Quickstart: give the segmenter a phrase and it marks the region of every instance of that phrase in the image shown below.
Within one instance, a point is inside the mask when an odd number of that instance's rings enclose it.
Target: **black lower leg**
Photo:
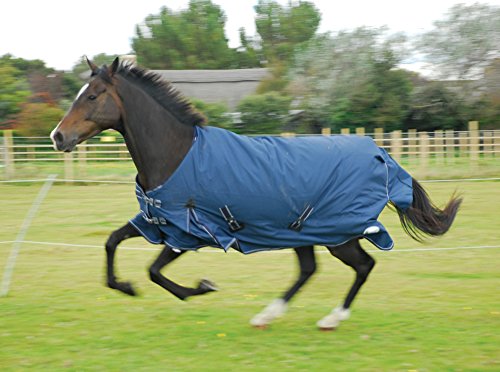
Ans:
[[[180,299],[183,300],[191,296],[199,295],[216,290],[215,285],[206,280],[200,282],[197,288],[192,288],[184,287],[168,279],[161,274],[161,269],[176,259],[186,251],[181,251],[175,250],[168,246],[166,246],[152,265],[149,270],[151,280]]]
[[[303,247],[294,248],[298,258],[300,268],[300,272],[299,277],[292,287],[284,294],[283,298],[285,302],[288,302],[299,290],[308,280],[312,276],[316,270],[316,262],[315,257],[314,250],[313,246],[305,246]]]
[[[332,254],[344,263],[354,269],[356,273],[356,278],[345,299],[343,306],[346,310],[349,308],[360,289],[365,282],[368,276],[375,264],[375,260],[363,250],[358,240],[356,239],[340,246],[331,247],[327,247]]]
[[[140,235],[138,231],[134,228],[132,224],[128,223],[112,233],[108,239],[105,246],[106,250],[107,262],[107,283],[108,287],[118,290],[126,294],[134,296],[136,294],[132,286],[129,282],[117,282],[114,269],[114,261],[116,249],[118,245],[124,240],[135,237]]]

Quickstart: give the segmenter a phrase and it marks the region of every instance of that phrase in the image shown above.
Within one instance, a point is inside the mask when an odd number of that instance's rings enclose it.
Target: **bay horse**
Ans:
[[[314,245],[324,245],[330,253],[355,271],[355,279],[343,302],[317,323],[319,329],[332,330],[349,317],[351,305],[375,264],[374,259],[360,246],[360,239],[366,239],[382,249],[392,249],[392,239],[377,218],[388,203],[395,207],[405,231],[414,239],[420,241],[426,236],[438,236],[448,231],[456,215],[462,200],[454,195],[443,209],[436,207],[420,184],[407,173],[368,137],[348,136],[322,136],[302,138],[247,137],[204,125],[206,119],[171,84],[152,71],[121,62],[116,58],[110,66],[98,66],[87,59],[91,72],[90,81],[81,90],[69,110],[50,135],[56,150],[70,152],[80,143],[110,128],[121,133],[137,169],[136,192],[141,211],[137,216],[110,234],[105,246],[107,261],[107,286],[132,296],[137,295],[131,283],[117,280],[114,269],[115,252],[119,244],[126,239],[142,236],[152,243],[165,245],[149,269],[151,280],[182,300],[217,290],[212,282],[203,279],[196,287],[184,287],[166,278],[161,272],[164,267],[188,251],[210,246],[250,253],[267,249],[292,248],[297,255],[300,273],[293,285],[280,297],[272,302],[249,321],[255,327],[266,327],[276,318],[284,314],[291,299],[316,271]]]

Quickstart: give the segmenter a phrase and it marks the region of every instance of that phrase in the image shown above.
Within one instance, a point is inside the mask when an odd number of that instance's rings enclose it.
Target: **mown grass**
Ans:
[[[190,286],[203,277],[210,278],[222,288],[220,292],[181,302],[147,280],[147,268],[158,252],[140,238],[123,243],[123,248],[144,248],[140,250],[119,249],[117,266],[120,277],[134,282],[142,295],[133,299],[104,287],[104,249],[24,243],[17,261],[9,296],[0,300],[0,371],[42,371],[74,370],[83,371],[231,371],[235,370],[368,371],[495,371],[500,369],[500,298],[498,294],[500,251],[498,247],[500,186],[498,182],[425,184],[437,204],[443,204],[456,188],[466,198],[455,225],[445,237],[420,245],[405,236],[394,213],[386,211],[381,218],[397,243],[393,252],[382,252],[364,244],[377,261],[377,266],[354,304],[352,317],[335,332],[324,333],[316,330],[315,323],[338,304],[353,279],[351,270],[318,248],[319,272],[292,303],[287,315],[263,332],[247,325],[250,318],[290,285],[297,272],[296,258],[288,251],[244,256],[238,253],[208,252],[190,253],[170,265],[165,272],[170,278]],[[132,185],[104,185],[76,186],[54,185],[40,209],[26,237],[27,241],[82,244],[101,247],[111,231],[137,212]],[[0,241],[13,241],[41,184],[26,185],[0,185]],[[4,242],[0,247],[0,264],[3,269],[12,245]],[[414,248],[455,248],[451,250],[414,251]],[[497,248],[455,249],[468,246],[491,246]]]

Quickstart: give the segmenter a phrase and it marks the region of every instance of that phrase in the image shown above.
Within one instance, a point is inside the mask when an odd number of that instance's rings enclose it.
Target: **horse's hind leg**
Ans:
[[[325,330],[334,329],[339,325],[341,321],[348,319],[350,315],[350,311],[349,309],[355,297],[364,283],[375,264],[375,260],[362,249],[358,239],[354,239],[340,246],[326,246],[332,255],[336,257],[344,263],[354,269],[356,274],[355,280],[346,297],[342,306],[335,308],[332,312],[317,323],[318,327]]]
[[[313,275],[316,270],[316,261],[313,246],[306,246],[302,247],[294,248],[298,258],[300,269],[299,277],[289,290],[282,296],[284,297],[275,300],[271,303],[261,312],[252,318],[250,322],[254,327],[265,327],[269,324],[276,318],[284,314],[287,309],[287,304],[291,299],[309,279]]]
[[[151,280],[180,299],[183,300],[191,296],[200,295],[209,292],[217,290],[216,286],[208,280],[201,280],[197,288],[189,288],[181,286],[170,280],[161,274],[161,269],[173,261],[187,251],[174,250],[172,247],[166,245],[160,254],[151,266],[149,270]]]
[[[117,247],[122,241],[130,238],[139,236],[140,234],[129,221],[128,223],[111,233],[105,245],[107,260],[107,283],[108,287],[118,290],[128,295],[135,296],[135,291],[130,282],[117,282],[114,269],[114,261],[116,249]]]

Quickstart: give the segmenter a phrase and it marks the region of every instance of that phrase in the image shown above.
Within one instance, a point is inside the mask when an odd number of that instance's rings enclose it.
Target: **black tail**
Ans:
[[[440,209],[433,204],[424,188],[414,179],[412,179],[413,189],[413,201],[411,206],[404,211],[396,206],[397,211],[402,225],[406,233],[415,240],[422,242],[426,235],[431,236],[440,236],[447,232],[454,220],[463,199],[454,194],[443,210]]]

